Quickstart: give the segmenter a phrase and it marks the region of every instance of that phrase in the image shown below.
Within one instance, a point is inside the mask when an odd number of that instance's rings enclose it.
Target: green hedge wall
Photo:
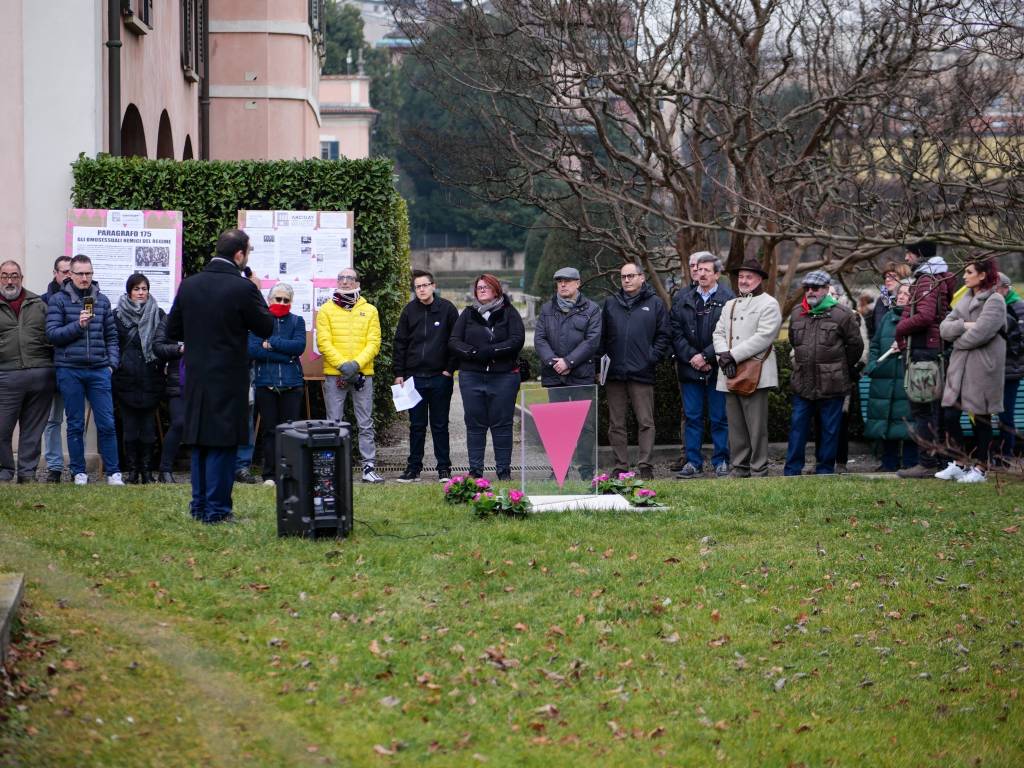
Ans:
[[[246,161],[175,161],[138,158],[82,157],[72,164],[74,182],[71,197],[74,207],[86,208],[180,210],[183,214],[183,263],[186,276],[201,270],[212,254],[219,232],[237,225],[237,210],[353,210],[357,221],[354,236],[355,264],[361,275],[363,294],[379,311],[382,330],[382,348],[374,366],[381,373],[375,392],[375,423],[382,432],[395,417],[390,391],[393,330],[409,294],[410,262],[407,205],[393,187],[393,162],[384,158],[362,160]]]

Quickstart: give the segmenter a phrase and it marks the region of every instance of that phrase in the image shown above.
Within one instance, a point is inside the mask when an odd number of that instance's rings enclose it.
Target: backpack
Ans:
[[[1006,352],[1007,360],[1014,359],[1020,359],[1024,354],[1024,307],[1019,308],[1015,306],[1024,302],[1014,302],[1007,305],[1006,328],[1005,334],[1007,343]]]

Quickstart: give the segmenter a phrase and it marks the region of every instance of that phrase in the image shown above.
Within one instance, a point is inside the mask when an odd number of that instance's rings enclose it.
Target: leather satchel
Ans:
[[[763,363],[771,352],[771,346],[764,353],[752,357],[737,364],[736,375],[726,379],[727,390],[737,395],[745,397],[750,396],[757,390],[761,374]],[[732,345],[732,331],[735,306],[735,301],[730,311],[729,334],[728,344],[731,351]]]

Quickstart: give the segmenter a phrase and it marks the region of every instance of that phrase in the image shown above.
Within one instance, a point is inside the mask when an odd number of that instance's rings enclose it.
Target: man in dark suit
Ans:
[[[182,441],[192,446],[191,482],[192,488],[191,515],[204,523],[217,523],[231,519],[236,448],[249,440],[248,411],[249,365],[247,353],[247,332],[266,339],[273,333],[274,321],[258,288],[241,274],[246,265],[251,248],[248,235],[240,229],[228,229],[219,236],[214,257],[203,271],[183,281],[168,318],[167,338],[185,342],[185,421]]]

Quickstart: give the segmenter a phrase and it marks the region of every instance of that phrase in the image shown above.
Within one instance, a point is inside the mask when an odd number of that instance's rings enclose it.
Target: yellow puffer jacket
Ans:
[[[351,310],[343,309],[332,301],[322,305],[316,317],[317,345],[323,358],[324,375],[339,375],[341,364],[353,360],[358,361],[362,374],[369,376],[374,374],[373,362],[380,349],[381,334],[378,311],[361,296]]]

